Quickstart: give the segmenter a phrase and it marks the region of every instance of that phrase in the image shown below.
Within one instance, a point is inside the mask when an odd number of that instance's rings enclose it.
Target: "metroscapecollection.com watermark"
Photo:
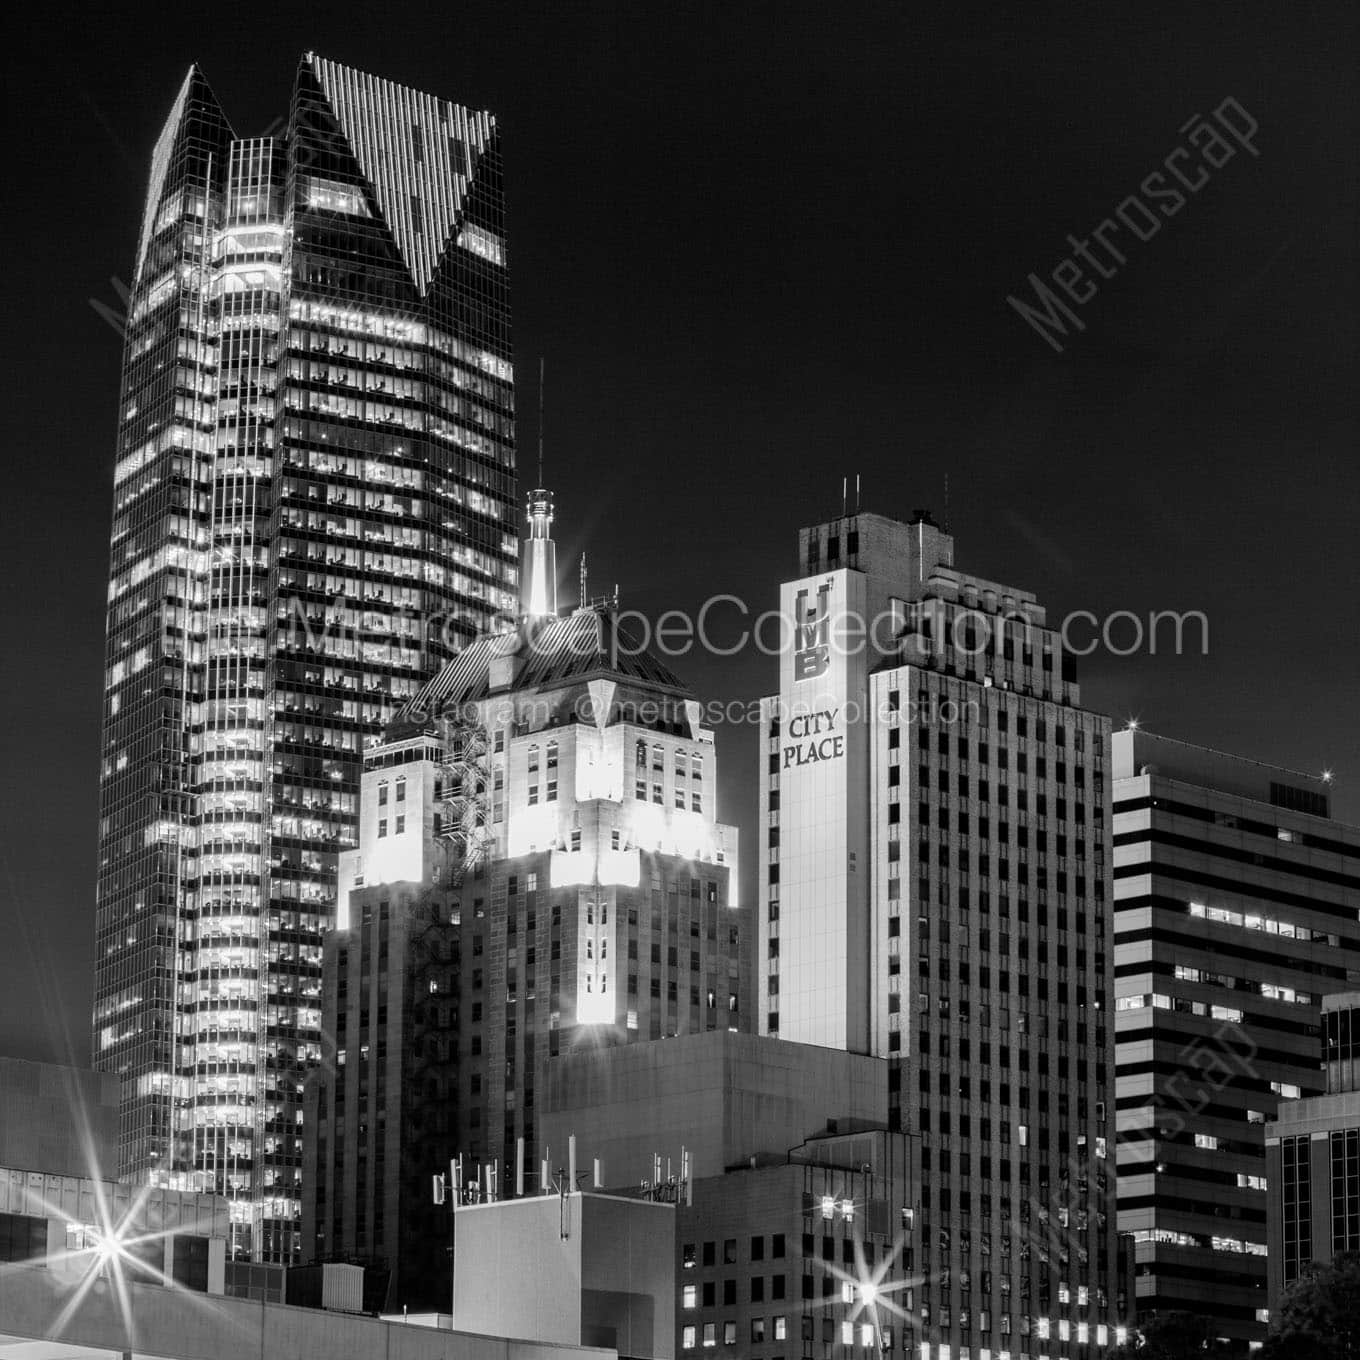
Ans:
[[[1228,96],[1213,111],[1213,123],[1195,114],[1179,128],[1191,146],[1177,145],[1163,160],[1160,167],[1141,179],[1137,190],[1121,199],[1111,216],[1104,217],[1084,238],[1069,233],[1067,241],[1073,250],[1048,271],[1047,279],[1032,271],[1028,276],[1032,301],[1009,294],[1006,301],[1055,352],[1064,352],[1058,337],[1068,338],[1069,326],[1080,332],[1087,328],[1075,309],[1087,305],[1100,289],[1093,275],[1107,281],[1114,278],[1129,260],[1122,247],[1129,247],[1129,237],[1146,244],[1211,180],[1210,170],[1219,170],[1238,154],[1239,146],[1257,158],[1259,151],[1252,141],[1259,125],[1237,99]],[[1092,250],[1093,239],[1100,251]],[[1120,246],[1110,239],[1118,236]]]

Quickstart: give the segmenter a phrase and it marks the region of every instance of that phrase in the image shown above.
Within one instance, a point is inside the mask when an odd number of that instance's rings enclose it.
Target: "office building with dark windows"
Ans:
[[[316,1173],[307,1187],[307,1259],[353,1259],[396,1272],[394,1302],[436,1306],[437,1298],[412,1299],[411,1290],[440,1292],[430,1259],[446,1265],[447,1225],[429,1214],[430,1177],[461,1155],[468,1195],[512,1184],[521,1155],[528,1186],[541,1183],[539,1111],[549,1059],[563,1053],[708,1032],[752,1029],[753,933],[737,900],[737,834],[716,819],[716,747],[693,692],[619,623],[614,600],[590,601],[558,613],[555,581],[534,562],[551,559],[551,496],[530,492],[519,625],[480,637],[430,681],[364,754],[357,847],[341,856],[341,924],[326,943],[322,1063],[310,1086],[309,1140],[316,1144]]]
[[[302,1078],[320,1056],[322,935],[335,923],[337,855],[356,844],[362,749],[450,656],[515,612],[517,523],[513,378],[499,136],[493,117],[308,54],[299,63],[287,124],[273,135],[239,138],[198,67],[187,73],[153,153],[129,301],[115,462],[100,806],[94,1058],[123,1079],[119,1169],[132,1178],[220,1193],[231,1202],[231,1256],[285,1262],[299,1252]]]
[[[1113,735],[1119,1228],[1132,1241],[1138,1313],[1184,1311],[1210,1318],[1215,1332],[1241,1353],[1264,1338],[1269,1318],[1267,1204],[1280,1188],[1267,1160],[1267,1121],[1325,1090],[1319,1043],[1325,997],[1360,982],[1360,831],[1330,818],[1327,780],[1130,729]]]
[[[1360,1251],[1360,990],[1327,996],[1322,1005],[1324,1095],[1282,1102],[1265,1132],[1268,1189],[1269,1307],[1277,1309],[1284,1294],[1313,1265],[1325,1265],[1342,1252]]]
[[[879,1056],[887,1065],[889,1128],[919,1137],[919,1175],[909,1205],[915,1227],[913,1303],[895,1335],[921,1360],[962,1356],[1086,1355],[1119,1341],[1124,1316],[1115,1251],[1113,1051],[1108,719],[1081,707],[1073,659],[1033,595],[955,568],[953,538],[920,511],[909,524],[872,514],[848,514],[800,532],[796,576],[781,587],[781,607],[792,641],[781,658],[779,694],[765,701],[760,793],[759,1016],[761,1033]]]

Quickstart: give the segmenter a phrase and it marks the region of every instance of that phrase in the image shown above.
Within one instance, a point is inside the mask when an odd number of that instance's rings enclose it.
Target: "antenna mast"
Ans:
[[[543,421],[544,405],[544,382],[545,362],[544,357],[540,356],[539,372],[538,435],[538,486],[543,487],[544,437]]]

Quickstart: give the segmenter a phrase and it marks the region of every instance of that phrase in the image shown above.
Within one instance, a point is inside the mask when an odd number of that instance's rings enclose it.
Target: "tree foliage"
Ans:
[[[1213,1336],[1211,1318],[1187,1312],[1154,1313],[1132,1330],[1125,1344],[1111,1353],[1108,1360],[1201,1360],[1224,1353]]]
[[[1261,1353],[1261,1360],[1353,1360],[1360,1355],[1360,1252],[1352,1251],[1339,1254],[1328,1264],[1312,1266],[1287,1292],[1279,1307],[1274,1310],[1270,1331]]]

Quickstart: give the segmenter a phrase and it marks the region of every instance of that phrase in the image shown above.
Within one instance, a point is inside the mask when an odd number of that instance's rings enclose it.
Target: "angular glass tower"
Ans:
[[[117,435],[102,755],[94,1040],[95,1065],[124,1077],[119,1173],[139,1179],[212,1189],[231,1198],[235,1255],[289,1262],[299,1249],[301,1080],[319,1055],[321,939],[336,917],[336,855],[355,844],[362,750],[449,656],[517,610],[517,537],[513,379],[499,137],[492,117],[307,54],[299,65],[286,135],[238,140],[201,72],[190,69],[155,148],[131,291]]]

